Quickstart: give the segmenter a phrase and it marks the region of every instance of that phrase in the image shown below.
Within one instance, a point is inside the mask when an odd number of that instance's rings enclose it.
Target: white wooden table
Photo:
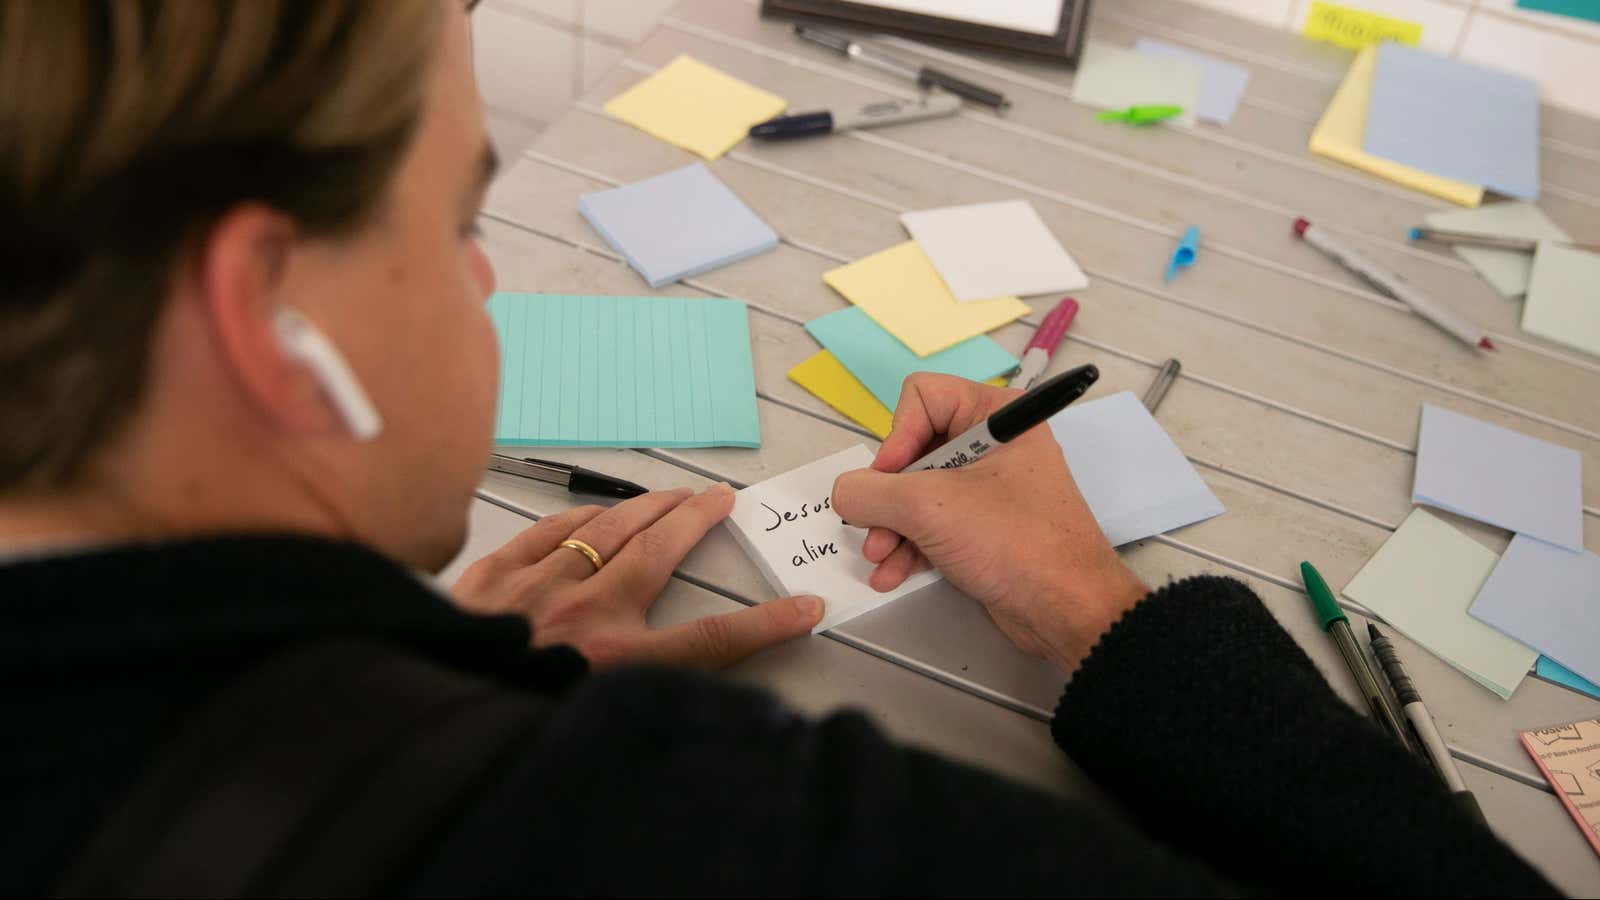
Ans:
[[[762,449],[546,451],[656,488],[753,483],[871,437],[786,379],[785,372],[817,349],[801,324],[845,305],[820,279],[824,271],[906,239],[896,217],[905,209],[1020,197],[1030,200],[1094,281],[1052,371],[1094,361],[1103,375],[1093,394],[1145,389],[1163,358],[1179,356],[1185,368],[1157,416],[1228,509],[1227,515],[1124,549],[1125,560],[1151,583],[1207,571],[1246,580],[1346,698],[1359,703],[1352,681],[1314,621],[1296,575],[1299,560],[1313,559],[1334,586],[1346,583],[1407,514],[1420,403],[1431,401],[1576,448],[1586,456],[1586,546],[1600,551],[1600,362],[1520,334],[1520,305],[1501,298],[1450,253],[1406,244],[1406,229],[1442,203],[1307,154],[1307,135],[1345,70],[1351,54],[1170,0],[1100,2],[1090,37],[1129,45],[1140,34],[1160,37],[1236,60],[1254,72],[1243,106],[1228,128],[1130,128],[1093,122],[1093,111],[1068,102],[1070,71],[891,40],[901,51],[1004,89],[1014,104],[1004,119],[974,108],[955,118],[800,142],[741,145],[711,168],[782,235],[776,250],[662,290],[663,295],[740,297],[751,305]],[[786,25],[759,19],[750,0],[688,0],[498,179],[484,213],[485,242],[503,290],[608,294],[650,291],[576,214],[576,195],[683,166],[695,157],[606,117],[600,104],[682,52],[787,98],[793,111],[847,106],[908,93],[908,86],[793,39]],[[972,602],[945,588],[889,605],[826,636],[803,639],[738,666],[732,677],[770,687],[807,712],[860,706],[893,734],[1055,791],[1093,790],[1052,745],[1045,723],[1064,679],[1045,665],[1013,652]],[[1531,676],[1506,703],[1400,636],[1395,638],[1494,829],[1570,893],[1600,896],[1600,865],[1516,741],[1516,730],[1600,715],[1600,702]],[[1329,227],[1488,327],[1502,351],[1488,356],[1459,347],[1393,302],[1372,293],[1290,234],[1297,214]],[[1600,122],[1546,107],[1542,119],[1543,209],[1577,237],[1600,240]],[[772,597],[754,566],[720,528],[688,557],[656,609],[663,623]],[[513,477],[487,476],[464,561],[488,551],[535,517],[583,500]],[[1160,278],[1177,236],[1192,223],[1203,232],[1199,261],[1168,286]],[[1036,298],[1035,315],[992,335],[1018,353],[1053,297]],[[1454,518],[1454,523],[1498,551],[1509,535]]]

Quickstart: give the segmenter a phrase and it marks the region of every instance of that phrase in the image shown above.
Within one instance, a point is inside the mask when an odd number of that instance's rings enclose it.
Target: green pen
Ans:
[[[1322,626],[1344,659],[1378,723],[1411,753],[1417,752],[1408,735],[1399,713],[1377,680],[1353,633],[1347,617],[1324,580],[1310,562],[1301,562],[1301,573],[1308,594]]]
[[[1138,125],[1148,124],[1180,116],[1184,111],[1182,106],[1160,105],[1132,106],[1122,110],[1109,110],[1096,114],[1096,120],[1102,122],[1122,122]]]

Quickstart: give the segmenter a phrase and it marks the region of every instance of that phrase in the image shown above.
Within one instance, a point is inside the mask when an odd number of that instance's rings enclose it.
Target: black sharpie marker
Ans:
[[[1004,444],[1047,420],[1083,395],[1098,380],[1098,369],[1092,364],[1078,367],[1049,379],[995,412],[987,419],[906,467],[905,471],[961,467],[975,461],[999,444]]]

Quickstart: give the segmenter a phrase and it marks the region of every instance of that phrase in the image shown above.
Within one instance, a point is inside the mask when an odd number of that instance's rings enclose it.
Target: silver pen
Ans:
[[[787,139],[911,122],[953,115],[960,110],[961,98],[946,94],[932,94],[918,100],[890,99],[869,104],[857,110],[836,112],[822,111],[782,116],[754,125],[749,130],[749,137],[760,139]]]
[[[1170,358],[1163,364],[1158,372],[1154,381],[1142,399],[1142,403],[1151,413],[1155,412],[1181,371],[1181,362],[1175,358]]]

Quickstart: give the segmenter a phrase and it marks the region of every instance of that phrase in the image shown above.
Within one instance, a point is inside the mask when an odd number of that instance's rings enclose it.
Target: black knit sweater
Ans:
[[[398,893],[1169,894],[1290,893],[1553,894],[1551,887],[1488,831],[1463,817],[1432,776],[1340,700],[1247,588],[1227,578],[1192,578],[1146,598],[1105,636],[1067,688],[1052,725],[1057,741],[1124,811],[1052,798],[932,755],[890,744],[859,714],[804,721],[763,693],[680,672],[640,668],[591,677],[571,650],[531,651],[523,620],[466,616],[407,572],[360,548],[305,539],[255,536],[122,548],[0,565],[0,775],[10,834],[0,846],[0,891],[22,895],[48,891],[91,829],[189,713],[221,685],[288,645],[329,636],[362,635],[557,701],[554,715],[474,805],[396,879]]]

